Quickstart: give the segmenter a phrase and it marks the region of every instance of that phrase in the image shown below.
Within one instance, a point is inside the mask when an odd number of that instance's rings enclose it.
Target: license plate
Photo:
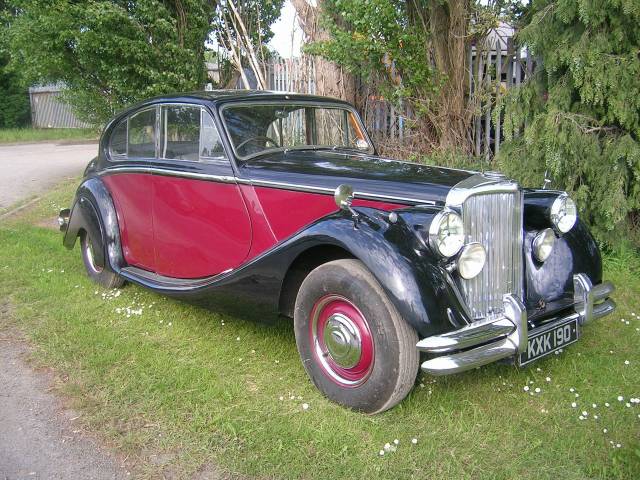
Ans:
[[[551,326],[538,332],[530,332],[526,351],[521,353],[519,359],[519,366],[525,365],[556,351],[561,348],[577,341],[579,337],[579,328],[578,319],[572,319],[557,325]]]

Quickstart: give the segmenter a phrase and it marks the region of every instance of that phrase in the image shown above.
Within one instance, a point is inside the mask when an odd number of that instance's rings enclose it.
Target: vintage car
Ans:
[[[87,274],[104,287],[115,288],[129,281],[186,301],[205,302],[219,295],[248,298],[293,319],[297,347],[308,376],[329,399],[368,413],[382,412],[400,402],[413,387],[419,368],[431,375],[454,374],[500,360],[523,366],[579,340],[584,324],[614,311],[613,286],[603,281],[600,251],[586,226],[578,219],[576,205],[565,192],[523,188],[500,173],[464,171],[380,158],[357,112],[346,102],[313,96],[270,92],[218,91],[159,97],[138,104],[119,114],[104,129],[97,157],[89,163],[70,210],[62,210],[59,218],[66,248],[72,248],[78,237]]]

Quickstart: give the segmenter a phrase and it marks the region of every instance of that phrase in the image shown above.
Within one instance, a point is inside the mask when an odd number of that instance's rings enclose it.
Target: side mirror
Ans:
[[[351,206],[354,196],[354,191],[352,186],[345,184],[340,184],[336,189],[334,193],[334,199],[336,204],[340,209],[345,210],[351,210]]]

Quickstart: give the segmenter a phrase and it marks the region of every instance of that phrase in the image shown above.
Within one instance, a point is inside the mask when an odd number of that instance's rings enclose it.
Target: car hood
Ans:
[[[398,161],[370,155],[344,153],[333,151],[290,151],[260,156],[240,164],[240,176],[258,185],[268,185],[323,191],[333,191],[339,184],[349,184],[354,188],[357,198],[371,198],[382,197],[389,201],[396,200],[402,203],[444,203],[447,195],[453,186],[475,174],[475,172]]]

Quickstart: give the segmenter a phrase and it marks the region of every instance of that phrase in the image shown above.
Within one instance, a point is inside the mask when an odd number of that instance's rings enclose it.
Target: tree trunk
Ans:
[[[437,99],[437,117],[434,125],[438,131],[439,147],[445,149],[470,150],[468,131],[471,119],[471,110],[468,105],[468,50],[470,46],[470,41],[468,29],[471,5],[469,0],[449,0],[445,2],[430,2],[430,13],[429,17],[432,53],[435,66],[442,77],[442,86]]]
[[[357,84],[355,77],[338,65],[319,56],[312,56],[312,61],[315,74],[315,93],[318,95],[332,97],[344,100],[360,107]],[[329,33],[321,27],[320,22],[323,0],[316,1],[317,6],[313,6],[306,0],[291,0],[298,15],[300,25],[306,38],[305,43],[318,41],[329,40]]]

